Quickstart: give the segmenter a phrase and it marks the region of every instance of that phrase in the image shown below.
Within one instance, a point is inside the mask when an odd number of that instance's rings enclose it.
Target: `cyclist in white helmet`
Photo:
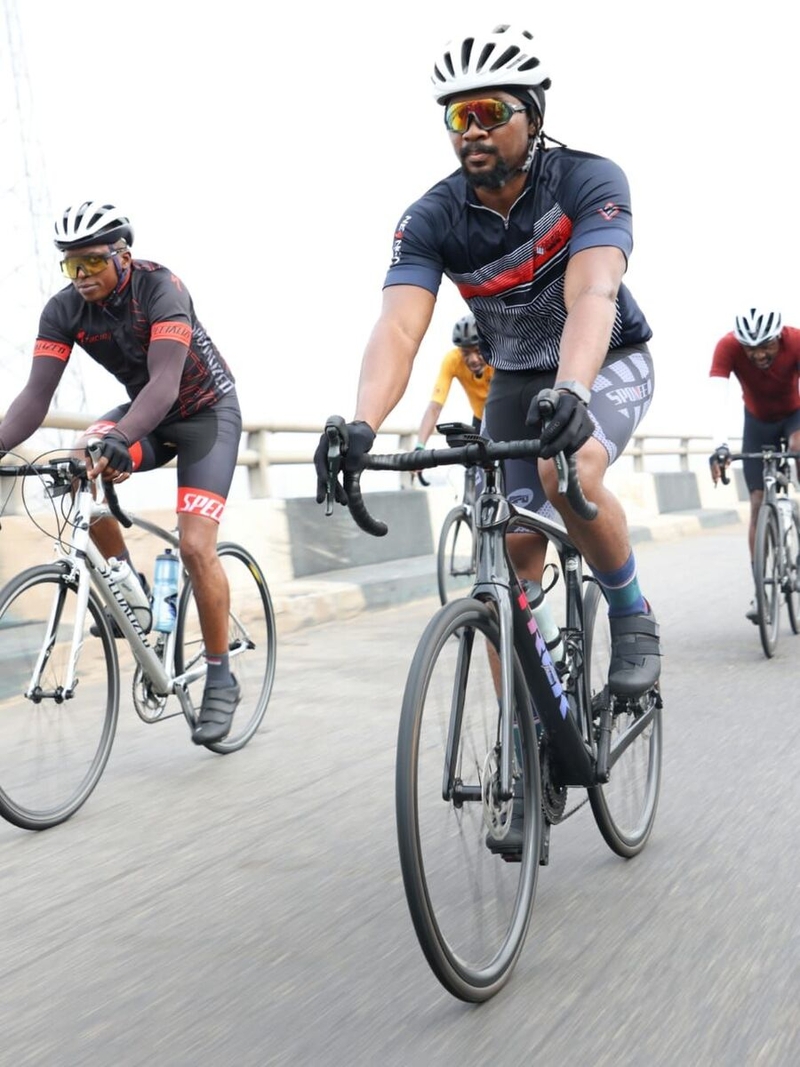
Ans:
[[[443,274],[450,279],[475,316],[483,357],[495,369],[483,417],[484,432],[496,440],[542,437],[541,460],[507,462],[504,483],[512,499],[533,510],[560,516],[603,587],[609,606],[612,642],[609,688],[618,697],[636,700],[656,685],[660,674],[659,628],[641,589],[623,507],[603,483],[607,467],[622,451],[650,404],[654,385],[649,324],[622,281],[633,244],[629,187],[623,171],[608,159],[567,148],[543,134],[546,95],[551,83],[528,30],[501,24],[451,41],[436,59],[432,75],[433,92],[460,167],[406,208],[394,229],[389,269],[384,281],[382,310],[365,349],[345,468],[358,469],[379,428],[405,392],[416,354],[430,323]],[[600,507],[594,523],[580,519],[558,493],[554,454],[575,454],[585,495]],[[508,546],[521,576],[540,580],[547,546],[536,534],[513,533]],[[554,386],[560,397],[554,417],[544,429],[537,422],[536,394]],[[327,438],[323,434],[315,456],[320,503],[325,497]],[[337,499],[346,502],[343,488],[337,485]]]
[[[182,559],[191,578],[207,653],[206,685],[193,741],[200,745],[221,740],[228,734],[241,691],[228,663],[228,582],[216,553],[218,527],[236,465],[241,432],[241,415],[232,373],[198,319],[187,287],[164,265],[132,258],[133,228],[126,214],[104,201],[87,201],[67,208],[56,221],[54,243],[63,256],[60,267],[69,284],[49,299],[41,314],[29,379],[0,422],[0,456],[23,442],[40,427],[76,343],[124,386],[130,399],[88,426],[77,445],[82,451],[90,438],[99,438],[100,458],[90,466],[91,476],[121,483],[135,470],[150,470],[177,459],[177,514]],[[130,561],[118,522],[106,517],[92,524],[92,537],[105,556]]]
[[[729,378],[732,373],[741,385],[744,405],[744,423],[742,433],[742,451],[758,453],[766,446],[777,446],[782,436],[786,438],[790,451],[800,450],[800,330],[783,324],[781,313],[773,308],[750,307],[735,317],[734,329],[717,342],[710,367],[710,404],[714,417],[712,436],[718,443],[710,457],[711,475],[715,485],[728,464],[730,455],[727,419]],[[762,463],[757,460],[743,460],[743,472],[750,499],[750,521],[748,529],[748,545],[752,564],[753,560],[757,519],[764,492]],[[758,624],[758,612],[754,596],[745,615],[751,622]],[[800,463],[796,474],[800,477]]]
[[[453,327],[452,342],[455,347],[448,351],[442,360],[430,401],[423,416],[418,433],[417,448],[423,448],[434,429],[450,391],[453,381],[458,381],[463,390],[472,412],[473,427],[479,431],[494,369],[486,363],[481,353],[478,334],[474,316],[469,314],[459,319]]]

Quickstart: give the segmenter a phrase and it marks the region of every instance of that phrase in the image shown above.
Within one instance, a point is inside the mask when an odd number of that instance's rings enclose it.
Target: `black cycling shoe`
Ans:
[[[223,740],[229,733],[233,717],[241,697],[240,688],[234,677],[232,684],[224,687],[205,688],[201,708],[197,722],[192,732],[192,739],[195,744],[202,745]]]
[[[486,835],[485,844],[491,853],[502,856],[505,860],[521,859],[523,844],[524,812],[524,797],[514,797],[510,825],[505,836],[501,838],[497,837],[490,831]]]
[[[660,657],[659,627],[651,610],[645,614],[622,616],[611,616],[609,620],[611,636],[611,659],[608,682],[611,694],[623,697],[638,697],[654,686],[659,679],[661,666]]]

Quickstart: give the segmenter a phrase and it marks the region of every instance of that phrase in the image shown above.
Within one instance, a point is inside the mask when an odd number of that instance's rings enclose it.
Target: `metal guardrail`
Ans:
[[[298,435],[310,437],[312,441],[321,434],[320,424],[245,422],[237,465],[248,468],[250,496],[255,499],[270,497],[270,471],[273,466],[310,465],[313,461],[314,442],[301,451],[276,450],[272,447],[275,436]],[[689,471],[692,456],[707,456],[714,446],[710,435],[681,433],[671,434],[635,433],[622,455],[631,459],[634,472],[645,472],[647,458],[677,457],[680,471]],[[395,438],[391,445],[381,446],[386,451],[412,449],[415,441],[418,428],[383,426],[378,438]],[[81,431],[87,426],[87,415],[78,413],[50,412],[42,426],[52,429]],[[731,447],[737,446],[737,440],[731,440]]]

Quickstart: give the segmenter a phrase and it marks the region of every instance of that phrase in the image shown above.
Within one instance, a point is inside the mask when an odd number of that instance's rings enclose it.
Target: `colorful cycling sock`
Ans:
[[[229,667],[229,653],[213,654],[206,652],[205,657],[207,665],[206,684],[207,688],[220,688],[232,685],[234,680]]]
[[[593,574],[602,587],[609,606],[609,616],[623,616],[648,613],[649,605],[643,596],[639,587],[635,557],[632,551],[624,565],[614,572],[602,572],[592,568]]]

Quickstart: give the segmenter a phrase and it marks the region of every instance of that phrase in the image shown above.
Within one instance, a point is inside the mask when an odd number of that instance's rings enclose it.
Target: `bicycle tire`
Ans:
[[[651,724],[629,745],[612,766],[608,783],[588,788],[589,800],[598,829],[613,852],[624,858],[632,858],[644,848],[654,826],[660,791],[662,756],[662,727],[661,708],[657,707]],[[598,583],[589,581],[584,593],[585,675],[589,706],[592,710],[592,729],[596,732],[599,714],[610,698],[607,683],[610,660],[611,639],[604,599]],[[612,749],[638,715],[626,704],[616,704],[612,718]],[[597,739],[594,735],[591,741],[596,748]]]
[[[785,555],[787,570],[784,592],[790,625],[794,634],[800,633],[800,520],[795,506],[792,517],[792,523],[784,534]]]
[[[276,628],[274,611],[267,583],[259,564],[245,548],[233,542],[220,542],[217,547],[217,554],[228,578],[231,600],[229,635],[230,667],[241,689],[241,700],[234,715],[230,733],[221,741],[207,743],[204,747],[222,755],[241,749],[253,736],[263,721],[273,686],[276,663]],[[205,650],[191,581],[187,576],[180,594],[176,620],[175,666],[178,676],[203,658]],[[189,686],[194,706],[199,709],[205,677]]]
[[[763,651],[767,658],[772,658],[777,650],[780,620],[780,531],[778,515],[773,505],[765,502],[759,509],[755,536],[754,571],[759,632]]]
[[[437,579],[440,601],[442,605],[452,601],[455,597],[467,595],[473,585],[476,573],[475,542],[473,523],[470,516],[464,507],[460,505],[452,509],[445,518],[441,529],[437,551]]]
[[[71,647],[78,599],[77,586],[69,580],[69,568],[57,563],[31,567],[10,580],[0,592],[0,657],[4,666],[0,680],[0,815],[19,828],[39,831],[68,820],[87,800],[102,776],[113,744],[118,717],[120,686],[118,658],[110,626],[97,593],[90,587],[83,628],[83,644],[76,670],[77,682],[69,699],[62,696]],[[26,697],[38,658],[46,648],[46,659],[40,675],[39,694]],[[96,648],[101,654],[101,665],[89,655]],[[52,640],[47,640],[51,622],[55,624]],[[95,626],[98,636],[90,636],[89,627]]]
[[[498,701],[489,659],[482,639],[497,651],[500,631],[494,614],[482,601],[463,599],[441,607],[423,632],[409,671],[400,718],[396,764],[396,816],[399,854],[407,902],[419,943],[435,976],[452,995],[467,1002],[483,1002],[497,993],[509,979],[527,935],[537,885],[542,824],[541,788],[537,747],[529,696],[518,660],[514,657],[513,697],[519,738],[514,759],[522,784],[524,812],[523,848],[518,862],[510,862],[488,848],[483,792],[497,776]],[[473,800],[445,799],[446,738],[451,735],[459,783],[465,790],[472,786]],[[461,707],[460,725],[451,724],[452,707]]]

